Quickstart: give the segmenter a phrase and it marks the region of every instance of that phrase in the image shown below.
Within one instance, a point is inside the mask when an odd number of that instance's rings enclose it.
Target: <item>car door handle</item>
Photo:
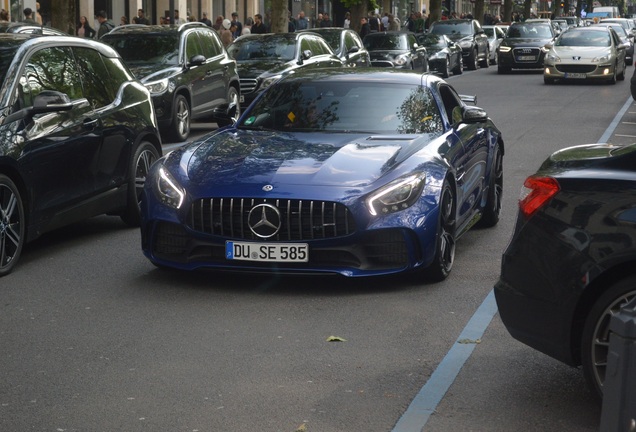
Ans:
[[[95,119],[88,118],[83,121],[83,127],[86,129],[92,129],[96,127],[98,123],[98,121],[99,120]]]

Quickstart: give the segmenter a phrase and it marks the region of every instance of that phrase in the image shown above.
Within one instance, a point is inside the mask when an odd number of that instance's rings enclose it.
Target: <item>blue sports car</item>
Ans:
[[[501,134],[482,109],[467,104],[446,81],[432,75],[394,70],[361,70],[356,68],[296,73],[283,78],[260,95],[233,126],[220,129],[160,159],[150,170],[142,198],[142,245],[144,253],[156,266],[190,270],[204,268],[243,271],[275,271],[293,273],[333,273],[349,276],[370,276],[422,269],[430,280],[441,280],[447,277],[453,265],[456,239],[477,223],[487,227],[497,224],[501,207],[504,145]]]

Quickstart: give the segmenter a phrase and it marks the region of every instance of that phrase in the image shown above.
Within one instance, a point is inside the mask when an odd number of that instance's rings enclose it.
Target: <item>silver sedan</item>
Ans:
[[[569,29],[558,37],[553,44],[545,45],[549,50],[545,57],[544,64],[544,80],[545,84],[551,84],[558,80],[602,80],[615,85],[617,79],[621,80],[625,79],[626,59],[626,45],[612,28],[599,26],[600,27],[581,27]]]

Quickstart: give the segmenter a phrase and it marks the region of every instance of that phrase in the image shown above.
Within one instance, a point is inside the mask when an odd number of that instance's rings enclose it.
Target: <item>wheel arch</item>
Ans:
[[[636,275],[636,260],[630,260],[619,263],[612,267],[606,270],[591,281],[582,293],[574,311],[571,324],[570,335],[570,343],[572,359],[576,365],[581,365],[581,341],[585,319],[596,302],[606,289],[619,281],[630,276]]]

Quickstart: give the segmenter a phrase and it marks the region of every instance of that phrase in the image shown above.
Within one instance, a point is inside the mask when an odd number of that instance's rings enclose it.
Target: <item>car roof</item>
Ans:
[[[58,29],[26,22],[0,22],[0,33],[20,33],[42,35],[44,31],[48,35],[52,34],[63,35],[68,35],[68,34]],[[19,30],[28,30],[24,32]]]
[[[335,68],[331,69],[326,69],[314,70],[310,69],[286,76],[284,79],[287,82],[298,80],[304,82],[308,81],[337,82],[345,82],[365,80],[366,81],[377,81],[378,85],[387,84],[398,84],[421,85],[424,83],[442,82],[443,80],[435,75],[415,72],[408,70],[373,68]]]
[[[212,28],[203,23],[197,22],[191,22],[178,25],[155,25],[133,24],[124,25],[115,27],[108,33],[104,37],[121,34],[160,34],[177,33],[192,28],[203,28],[213,30]]]

